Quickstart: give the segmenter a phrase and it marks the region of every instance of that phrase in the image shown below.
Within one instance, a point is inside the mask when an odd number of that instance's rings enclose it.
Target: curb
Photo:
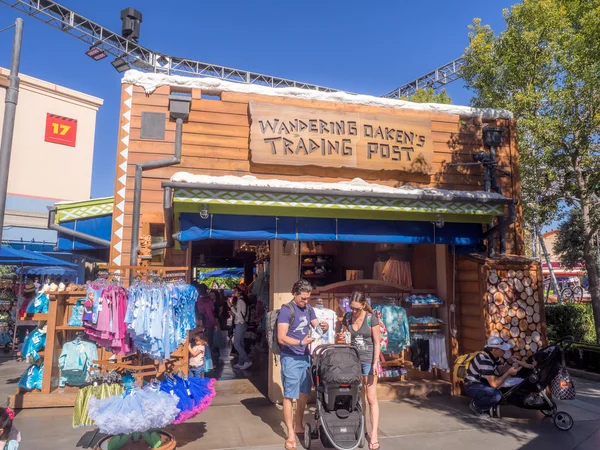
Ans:
[[[579,378],[585,379],[591,381],[600,382],[600,374],[586,371],[567,367],[567,369],[572,376]]]

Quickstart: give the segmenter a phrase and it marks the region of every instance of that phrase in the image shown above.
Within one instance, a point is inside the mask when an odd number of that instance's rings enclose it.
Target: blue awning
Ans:
[[[244,275],[244,268],[229,268],[227,269],[219,269],[209,272],[198,273],[198,279],[213,278],[242,278]]]
[[[18,250],[3,246],[0,250],[0,264],[7,265],[14,265],[43,266],[77,267],[77,265],[63,260],[39,253],[26,250]]]
[[[480,224],[472,223],[445,223],[441,229],[431,222],[352,219],[257,216],[218,214],[211,215],[206,219],[202,219],[198,213],[181,213],[179,217],[181,231],[178,237],[181,242],[209,239],[240,240],[271,240],[330,241],[353,242],[421,244],[443,244],[460,246],[467,245],[478,245],[482,239],[482,228]]]
[[[112,219],[112,215],[104,215],[95,217],[79,219],[69,221],[61,222],[60,225],[66,228],[77,231],[99,238],[109,241],[111,240]],[[59,251],[86,250],[105,249],[106,247],[88,241],[77,239],[59,232],[57,247]]]
[[[78,274],[76,269],[67,268],[54,266],[43,267],[25,266],[27,267],[18,268],[17,271],[18,274],[29,275],[44,275],[67,276],[75,280]]]

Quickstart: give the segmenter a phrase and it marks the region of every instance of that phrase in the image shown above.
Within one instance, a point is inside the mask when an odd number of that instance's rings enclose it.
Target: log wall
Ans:
[[[443,114],[414,111],[399,111],[392,108],[351,105],[227,92],[222,93],[219,100],[203,98],[201,90],[192,90],[191,114],[184,126],[182,163],[176,166],[149,171],[144,174],[141,210],[143,214],[162,212],[162,194],[161,183],[180,171],[217,176],[222,175],[252,175],[262,178],[281,178],[296,181],[321,181],[330,182],[347,181],[358,177],[370,182],[394,186],[407,184],[416,186],[463,190],[482,190],[483,178],[479,166],[449,167],[451,163],[472,162],[472,154],[483,149],[481,134],[482,122],[476,119]],[[371,171],[329,168],[255,165],[249,159],[249,123],[248,103],[252,100],[274,104],[368,113],[381,113],[404,117],[426,116],[431,119],[434,154],[433,159],[433,173],[428,175],[391,171]],[[168,118],[168,98],[172,88],[165,85],[148,96],[140,86],[123,85],[115,187],[115,204],[111,258],[112,264],[128,264],[135,164],[139,162],[172,157],[174,148],[175,122],[167,118],[165,139],[159,141],[140,138],[142,112],[165,112]],[[499,167],[511,175],[498,178],[505,196],[519,198],[518,157],[515,142],[515,123],[511,120],[501,120],[493,123],[505,127],[505,144],[497,151]],[[510,228],[507,241],[508,253],[523,254],[522,226],[518,223]]]

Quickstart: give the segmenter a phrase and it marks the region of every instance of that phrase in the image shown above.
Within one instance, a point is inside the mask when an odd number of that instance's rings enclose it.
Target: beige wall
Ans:
[[[20,75],[21,79],[9,176],[8,195],[20,195],[62,200],[81,200],[90,198],[96,116],[97,110],[104,103],[101,99],[24,75]],[[76,146],[72,147],[44,141],[47,112],[77,120]],[[0,68],[0,128],[3,121],[8,70]]]
[[[284,241],[270,241],[271,268],[270,285],[271,295],[269,309],[272,310],[280,309],[283,304],[290,302],[292,298],[291,291],[293,284],[299,279],[299,256],[292,250],[289,255],[285,255],[283,249]],[[281,368],[278,356],[276,361],[276,357],[270,352],[269,369],[269,376],[268,395],[270,400],[274,403],[282,403],[283,399],[283,391],[281,379]],[[293,246],[293,242],[288,242],[289,249]]]

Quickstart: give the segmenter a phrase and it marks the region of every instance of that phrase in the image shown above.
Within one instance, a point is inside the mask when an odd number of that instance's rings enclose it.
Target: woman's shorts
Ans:
[[[373,366],[374,365],[370,364],[361,363],[361,367],[362,375],[365,376],[369,376],[374,375],[373,370]]]

